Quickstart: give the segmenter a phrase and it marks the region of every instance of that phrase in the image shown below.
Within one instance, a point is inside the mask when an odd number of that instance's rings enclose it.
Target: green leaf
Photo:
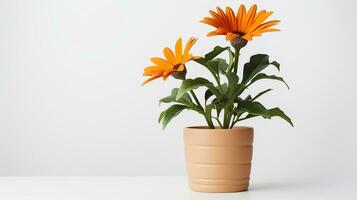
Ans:
[[[213,50],[205,55],[205,56],[198,59],[195,59],[194,61],[202,65],[207,66],[207,62],[213,60],[213,59],[224,51],[230,48],[228,47],[224,47],[216,46]]]
[[[269,114],[271,117],[275,117],[276,116],[281,118],[288,122],[293,128],[294,126],[292,121],[280,108],[276,107],[277,108],[273,108],[268,110]]]
[[[226,50],[230,48],[228,47],[224,47],[216,46],[213,50],[205,55],[205,60],[208,61],[212,60],[213,59],[221,53]]]
[[[242,84],[238,84],[239,80],[239,78],[236,73],[232,72],[228,72],[224,75],[226,75],[228,83],[227,101],[226,101],[224,106],[226,110],[230,104],[233,104],[235,99],[244,91],[244,85]]]
[[[187,105],[193,105],[192,100],[189,94],[185,93],[183,96],[178,99],[176,99],[179,89],[177,88],[172,89],[172,90],[170,95],[161,99],[160,98],[159,104],[164,103],[181,103]]]
[[[226,75],[228,82],[229,85],[236,85],[238,83],[239,79],[239,78],[236,73],[232,72],[228,72],[227,74],[226,72]]]
[[[199,63],[209,70],[214,77],[217,77],[218,73],[218,64],[217,64],[213,62],[212,64],[212,61],[207,61],[203,58],[198,58],[200,59],[193,60],[198,63]]]
[[[238,106],[236,111],[234,112],[238,113],[242,113],[247,112],[252,115],[256,115],[265,117],[270,119],[270,115],[267,109],[261,104],[259,102],[245,101],[241,99],[238,99],[237,102],[238,102]]]
[[[213,75],[217,79],[219,75],[219,71],[220,72],[224,73],[227,69],[228,67],[228,65],[224,59],[216,58],[214,61],[213,59],[221,53],[226,50],[230,50],[230,47],[224,47],[216,46],[213,50],[205,55],[205,57],[202,57],[198,59],[195,59],[194,61],[206,67]]]
[[[266,90],[265,90],[259,93],[254,97],[250,99],[250,101],[254,101],[255,100],[264,94],[272,90],[273,89],[268,89]]]
[[[231,87],[234,89],[230,89],[229,95],[228,93],[225,103],[224,101],[224,108],[226,109],[238,99],[236,98],[240,98],[238,97],[243,93],[246,88],[247,87],[243,84],[237,84]]]
[[[211,90],[207,89],[205,93],[205,103],[206,105],[208,100],[212,95],[213,97],[213,94]]]
[[[218,117],[219,116],[223,108],[222,106],[214,104]]]
[[[280,63],[276,62],[278,61],[274,61],[270,63],[270,64],[274,66],[280,71]]]
[[[253,78],[251,80],[249,84],[250,85],[255,82],[262,79],[266,79],[277,80],[282,82],[287,86],[288,90],[289,88],[288,84],[284,81],[282,77],[280,77],[273,75],[268,75],[264,73],[260,73],[258,74]]]
[[[248,101],[252,101],[252,99],[251,95],[249,95],[243,100]]]
[[[213,60],[201,60],[199,59],[195,61],[201,64],[206,67],[209,71],[215,75],[219,75],[220,71],[223,74],[227,71],[228,65],[225,60],[220,58],[217,58]]]
[[[207,67],[211,70],[216,74],[219,74],[219,61],[215,60],[211,60],[213,61],[208,61],[207,64],[206,68]]]
[[[281,118],[288,122],[290,125],[294,127],[294,126],[290,118],[281,110],[277,107],[275,108],[269,109],[268,112],[270,116],[270,117],[274,117],[276,116]],[[244,118],[240,119],[239,121],[255,117],[260,116],[258,115],[253,114],[249,114]],[[262,116],[265,118],[268,118],[266,117]]]
[[[223,83],[222,85],[221,83],[221,87],[223,94],[226,94],[227,93],[229,89],[228,88],[228,84],[227,83]],[[218,89],[218,85],[216,88]]]
[[[219,62],[218,67],[220,73],[224,74],[226,73],[229,66],[229,65],[226,61],[226,60],[221,58],[218,58],[214,59],[214,60]]]
[[[226,72],[226,75],[228,83],[228,90],[229,94],[227,95],[231,96],[236,92],[239,86],[238,82],[239,80],[239,78],[236,73],[232,72],[228,72],[227,74]],[[235,98],[234,96],[233,98]]]
[[[159,124],[164,117],[166,113],[166,109],[165,111],[161,112],[159,116],[158,120]]]
[[[264,54],[256,54],[251,57],[249,62],[244,65],[242,83],[247,83],[257,74],[263,70],[268,66],[271,64],[274,65],[278,70],[280,65],[275,61],[271,63],[269,61],[269,56]]]
[[[187,106],[179,104],[176,104],[169,107],[169,108],[161,113],[159,117],[159,122],[162,122],[163,128],[164,129],[165,129],[169,122],[175,117],[183,111],[183,110],[188,108]]]
[[[206,62],[205,58],[201,57],[200,58],[193,60],[196,62],[202,65],[207,66],[207,60]]]
[[[218,76],[219,72],[223,74],[225,74],[228,68],[228,64],[227,64],[226,60],[219,58],[214,58],[216,59],[207,62],[208,67],[216,74],[217,74]]]
[[[193,79],[187,79],[183,81],[176,97],[176,99],[180,99],[185,93],[191,90],[193,90],[203,86],[207,87],[210,91],[211,90],[214,95],[219,96],[220,96],[219,92],[211,82],[206,79],[202,78],[197,78]]]
[[[205,106],[205,117],[209,124],[213,124],[212,119],[212,110],[214,107],[214,105],[210,104],[209,104]]]
[[[228,69],[232,69],[231,68],[234,62],[234,54],[231,50],[230,47],[229,49],[227,49],[229,57]]]

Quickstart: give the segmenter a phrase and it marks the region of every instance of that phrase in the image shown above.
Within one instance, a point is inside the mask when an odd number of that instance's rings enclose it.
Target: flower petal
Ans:
[[[224,28],[229,28],[229,21],[226,15],[223,10],[219,7],[215,8],[217,9],[217,11],[221,18],[223,25]]]
[[[157,57],[153,57],[152,59],[151,57],[151,61],[155,64],[159,66],[161,66],[167,68],[171,68],[173,67],[171,63],[161,58]]]
[[[270,16],[271,16],[273,12],[271,11],[269,12],[267,12],[262,14],[258,17],[256,19],[251,26],[246,29],[246,33],[253,31],[255,29]]]
[[[146,80],[142,83],[142,86],[148,83],[149,82],[161,77],[161,75],[156,75],[158,76],[154,76]]]
[[[204,19],[200,21],[200,22],[210,25],[214,27],[219,27],[220,25],[220,23],[215,19],[207,17],[204,18]]]
[[[207,36],[224,35],[226,35],[229,31],[223,28],[217,28],[217,29],[208,33]]]
[[[197,38],[195,38],[191,37],[187,42],[185,48],[183,56],[181,63],[183,64],[188,61],[187,58],[187,57],[189,54],[189,52],[190,50],[197,40]]]
[[[164,71],[163,76],[163,77],[167,76],[174,71],[172,70],[167,69],[167,70]]]
[[[259,25],[258,27],[251,31],[252,32],[254,32],[262,30],[268,28],[277,24],[281,21],[278,20],[271,20],[273,21],[269,21]]]
[[[254,32],[250,34],[253,36],[261,36],[262,33],[269,32],[273,32],[280,31],[280,29],[272,28],[266,28],[266,29],[254,31]]]
[[[215,21],[218,27],[219,26],[224,26],[224,18],[217,13],[211,10],[209,12]]]
[[[250,41],[252,40],[252,36],[250,34],[246,34],[240,38],[245,39],[247,40]]]
[[[237,28],[238,30],[236,31],[241,32],[243,31],[242,28],[243,27],[242,24],[246,14],[246,9],[244,5],[243,4],[241,5],[240,6],[238,10],[237,17]]]
[[[144,71],[143,75],[146,76],[151,76],[164,74],[162,73],[167,69],[159,66],[149,66],[145,68]]]
[[[229,32],[229,33],[226,34],[226,40],[229,41],[236,39],[238,36],[239,38],[239,34],[237,34]]]
[[[249,10],[245,19],[246,21],[242,24],[244,24],[244,27],[242,27],[243,31],[244,33],[247,28],[248,27],[252,24],[255,17],[255,15],[257,10],[257,6],[255,3]]]
[[[168,61],[173,65],[177,64],[176,63],[175,60],[176,59],[174,54],[172,50],[170,48],[166,47],[167,48],[164,48],[163,52],[166,59]]]
[[[236,18],[234,13],[232,9],[233,8],[227,7],[226,8],[226,14],[229,24],[229,29],[230,31],[234,31],[235,23],[236,25],[236,20],[235,20]]]
[[[180,37],[176,42],[175,49],[176,63],[181,63],[182,61],[182,38]]]
[[[163,76],[163,80],[167,80],[167,78],[172,74],[172,70],[171,72],[169,72],[165,75]]]

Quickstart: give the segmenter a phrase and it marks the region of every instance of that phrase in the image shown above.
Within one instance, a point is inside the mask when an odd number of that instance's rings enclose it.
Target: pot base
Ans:
[[[249,186],[249,184],[237,185],[210,185],[196,184],[192,184],[191,182],[190,186],[191,190],[196,192],[215,193],[227,193],[240,192],[247,191]]]

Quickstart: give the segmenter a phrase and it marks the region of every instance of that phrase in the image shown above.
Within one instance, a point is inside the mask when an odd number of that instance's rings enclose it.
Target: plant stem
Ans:
[[[238,115],[234,115],[232,121],[232,122],[230,126],[230,130],[231,129],[233,128],[235,124],[235,120],[237,116]]]
[[[235,122],[241,121],[255,117],[257,116],[252,115],[254,116],[247,116],[243,118],[235,120],[237,121]]]
[[[233,117],[233,121],[232,118],[232,114],[226,113],[225,112],[224,119],[224,126],[227,128],[231,128],[229,129],[233,128],[234,124],[235,124],[234,120],[236,116]],[[233,67],[233,71],[236,75],[238,72],[238,67],[240,51],[241,48],[235,48],[234,58]]]
[[[210,70],[211,73],[216,81],[216,82],[218,86],[219,91],[223,94],[223,91],[221,85],[219,74],[217,75],[212,71]]]
[[[223,128],[223,126],[220,121],[219,118],[215,117],[211,117],[215,119],[221,128]]]
[[[194,92],[194,91],[191,90],[190,93],[193,97],[197,105],[199,106],[203,113],[200,114],[204,115],[206,121],[208,126],[210,129],[214,129],[214,124],[213,124],[211,119],[204,113],[204,109],[198,99]]]
[[[249,115],[243,118],[239,118],[241,115],[242,114],[238,115],[237,116],[235,120],[234,119],[231,126],[233,129],[233,127],[237,122],[241,121],[255,117],[257,117],[253,115],[249,116]]]
[[[212,123],[211,119],[209,119],[205,114],[205,118],[209,128],[211,129],[215,129],[213,122]]]
[[[223,126],[226,130],[227,128],[228,130],[229,126],[228,114],[226,110],[224,110],[224,119]]]
[[[220,82],[220,78],[218,73],[218,75],[214,74],[216,73],[208,67],[207,69],[208,69],[214,78],[217,83],[219,89],[221,93],[223,93]]]
[[[234,73],[238,74],[237,73],[238,69],[239,56],[240,48],[235,48],[234,61],[233,65],[234,63]]]
[[[204,111],[204,109],[200,103],[197,97],[194,92],[194,91],[191,90],[190,93],[193,97],[197,105]]]

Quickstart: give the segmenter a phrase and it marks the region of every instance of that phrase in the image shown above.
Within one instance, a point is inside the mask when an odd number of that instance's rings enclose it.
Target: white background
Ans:
[[[240,3],[251,5],[252,1],[199,1],[185,0],[175,1],[145,0],[93,1],[84,0],[58,1],[10,1],[0,0],[0,175],[185,175],[182,134],[183,127],[193,125],[204,125],[204,120],[195,113],[185,112],[177,118],[163,131],[157,121],[158,114],[165,106],[158,107],[158,99],[169,94],[171,88],[179,85],[178,81],[171,79],[165,82],[158,80],[141,88],[143,68],[150,65],[149,58],[155,56],[162,56],[162,49],[166,46],[172,47],[179,36],[183,36],[185,41],[190,35],[200,38],[192,50],[195,55],[202,55],[217,45],[229,45],[222,37],[206,38],[206,34],[212,28],[198,22],[216,6],[230,6],[237,8]],[[356,40],[355,3],[351,0],[340,1],[306,0],[283,1],[256,1],[259,9],[274,10],[273,19],[282,19],[278,27],[283,31],[276,33],[268,33],[259,38],[255,38],[242,52],[241,64],[255,53],[266,53],[281,63],[281,74],[291,86],[289,91],[282,84],[270,81],[262,81],[250,90],[254,94],[266,88],[273,87],[274,91],[262,98],[264,104],[269,107],[278,106],[291,116],[295,124],[294,129],[280,119],[264,120],[259,118],[242,123],[255,127],[255,141],[252,177],[323,178],[329,180],[357,175],[357,135],[355,127],[356,119]],[[189,76],[208,75],[206,71],[196,64],[187,64]]]

